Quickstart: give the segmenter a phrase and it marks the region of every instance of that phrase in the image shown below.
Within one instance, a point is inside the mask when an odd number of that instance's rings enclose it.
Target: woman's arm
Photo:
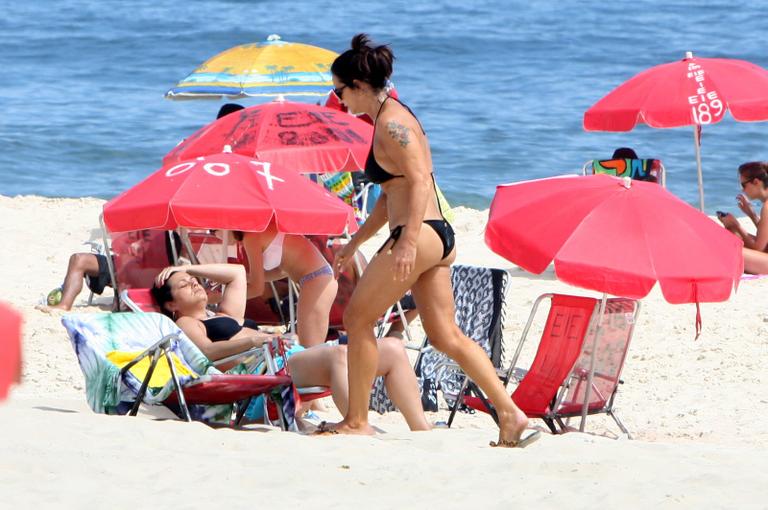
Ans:
[[[263,296],[265,287],[265,273],[263,267],[263,252],[260,240],[260,234],[247,232],[243,236],[243,245],[247,255],[249,267],[247,278],[247,282],[246,299]]]
[[[378,231],[388,221],[387,212],[387,198],[386,193],[382,191],[371,213],[364,223],[351,239],[340,251],[336,253],[333,263],[334,276],[338,278],[339,273],[345,270],[346,266],[354,260],[354,255],[361,245]]]
[[[214,342],[208,338],[204,326],[201,321],[190,317],[181,317],[176,323],[209,360],[214,361],[244,352],[254,347],[259,347],[272,338],[267,335],[261,334],[224,341]]]
[[[173,271],[184,271],[193,276],[205,278],[225,285],[219,305],[219,312],[238,318],[244,317],[246,296],[246,276],[244,266],[237,264],[203,264],[197,265],[178,266],[166,268],[156,278],[161,285]]]
[[[718,220],[722,223],[725,228],[742,240],[745,246],[752,245],[754,244],[755,236],[752,235],[745,231],[739,222],[732,214],[728,213],[723,217],[718,217]]]
[[[383,150],[402,174],[408,183],[408,204],[409,208],[405,226],[400,238],[393,249],[396,259],[396,277],[404,281],[414,268],[417,241],[428,203],[431,177],[425,156],[426,136],[415,136],[410,126],[401,123],[396,119],[388,119],[386,123],[387,133],[382,135],[380,139]]]
[[[745,247],[753,249],[764,253],[768,247],[768,207],[763,206],[760,213],[760,219],[756,222],[757,228],[757,232],[753,239],[748,240],[744,239]]]
[[[359,229],[352,237],[349,243],[354,249],[358,249],[362,244],[378,232],[388,221],[387,210],[387,197],[386,193],[382,191],[375,204],[371,212]]]
[[[748,198],[742,193],[737,195],[737,202],[739,207],[750,219],[756,227],[758,226],[759,218],[755,212]]]

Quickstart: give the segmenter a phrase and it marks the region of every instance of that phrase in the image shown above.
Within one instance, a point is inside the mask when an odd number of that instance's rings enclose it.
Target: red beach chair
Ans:
[[[542,419],[554,434],[568,431],[566,419],[581,416],[586,395],[586,388],[590,388],[588,406],[588,415],[604,413],[612,417],[623,433],[630,435],[615,413],[614,405],[622,368],[639,310],[639,303],[635,300],[623,298],[608,299],[604,313],[600,316],[600,299],[553,294],[544,294],[536,300],[510,366],[503,378],[505,385],[514,380],[518,383],[511,397],[519,408],[529,417]],[[539,305],[546,298],[552,302],[535,358],[527,372],[515,367]],[[466,380],[463,401],[469,407],[489,413],[498,421],[495,412],[485,396],[473,381]],[[590,386],[588,382],[593,351],[594,355],[594,376]],[[599,335],[594,337],[598,320],[600,324]],[[452,410],[449,427],[456,411]]]

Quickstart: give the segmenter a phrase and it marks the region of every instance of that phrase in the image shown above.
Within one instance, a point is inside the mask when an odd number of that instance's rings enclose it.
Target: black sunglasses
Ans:
[[[341,100],[342,98],[342,94],[344,89],[348,87],[347,85],[343,85],[342,87],[336,88],[333,89],[333,93],[337,96],[337,98]]]
[[[753,180],[749,179],[751,180],[742,181],[740,182],[742,189],[745,189],[746,185],[747,184],[751,182]]]

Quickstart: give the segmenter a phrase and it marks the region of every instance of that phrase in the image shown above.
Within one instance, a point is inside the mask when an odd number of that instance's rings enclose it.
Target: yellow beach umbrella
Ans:
[[[236,46],[211,58],[165,93],[167,99],[219,98],[226,96],[232,98],[254,96],[258,97],[293,96],[325,96],[332,87],[330,67],[337,54],[329,50],[310,45],[284,41],[277,35],[270,35],[266,41]]]

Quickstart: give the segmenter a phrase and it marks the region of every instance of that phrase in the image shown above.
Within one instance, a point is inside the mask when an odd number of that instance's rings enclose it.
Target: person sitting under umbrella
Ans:
[[[310,241],[303,236],[279,233],[274,221],[262,232],[233,232],[233,239],[242,243],[248,258],[247,299],[264,295],[265,283],[288,277],[299,285],[300,293],[297,304],[297,332],[302,346],[309,347],[323,343],[327,338],[330,311],[337,293],[338,285],[333,275],[333,271],[324,257]]]
[[[151,292],[163,312],[173,319],[204,355],[213,361],[241,353],[270,341],[272,336],[259,332],[253,321],[244,318],[247,282],[244,266],[235,264],[203,264],[191,266],[168,266],[158,274]],[[346,346],[323,344],[306,349],[296,346],[289,353],[288,367],[296,387],[321,386],[330,387],[335,404],[342,413],[346,413],[348,405]],[[378,345],[380,353],[376,374],[384,377],[389,396],[405,418],[411,430],[430,430],[422,408],[416,377],[403,347],[396,338],[382,338]],[[216,314],[207,311],[208,297],[197,277],[224,284],[224,291]]]
[[[101,295],[106,286],[113,287],[109,272],[107,259],[105,255],[94,253],[81,252],[72,254],[69,260],[65,278],[63,284],[49,292],[46,299],[46,305],[38,305],[37,310],[46,311],[54,309],[66,311],[71,310],[75,300],[83,288],[83,279],[94,294]]]
[[[717,215],[724,227],[742,239],[744,243],[744,271],[753,274],[763,274],[768,273],[768,222],[768,209],[766,205],[768,198],[768,162],[747,162],[738,167],[738,173],[740,182],[743,192],[737,195],[738,207],[751,219],[757,230],[755,235],[749,234],[732,214],[718,211]],[[752,200],[759,200],[763,203],[759,217],[755,212],[750,202]]]

